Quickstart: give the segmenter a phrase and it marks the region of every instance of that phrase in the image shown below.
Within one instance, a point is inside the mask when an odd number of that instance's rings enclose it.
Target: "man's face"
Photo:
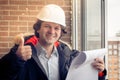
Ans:
[[[41,45],[50,45],[55,43],[53,42],[55,42],[60,38],[61,34],[61,26],[58,24],[50,22],[42,22],[40,29],[37,31],[39,34],[39,38]]]

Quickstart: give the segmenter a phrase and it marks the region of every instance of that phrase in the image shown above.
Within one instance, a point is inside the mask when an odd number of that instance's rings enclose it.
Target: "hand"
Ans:
[[[93,67],[99,71],[103,71],[105,66],[104,65],[104,60],[100,58],[96,58],[92,64]]]
[[[32,52],[31,46],[28,45],[24,46],[24,39],[23,34],[20,34],[19,37],[19,46],[16,52],[17,56],[21,58],[21,59],[26,61],[31,58]]]

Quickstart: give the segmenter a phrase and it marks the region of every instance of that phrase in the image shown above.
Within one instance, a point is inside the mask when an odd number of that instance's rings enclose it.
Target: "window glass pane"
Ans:
[[[112,51],[109,51],[109,55],[112,55]]]
[[[114,52],[114,55],[117,55],[117,50],[114,50],[113,54]]]
[[[117,45],[115,44],[113,48],[116,49],[117,49]]]
[[[112,45],[108,45],[108,48],[111,49],[112,49]]]
[[[86,0],[85,5],[85,15],[86,13],[85,17],[86,15],[85,20],[86,18],[85,22],[86,32],[87,30],[86,37],[86,49],[88,50],[92,49],[96,49],[101,48],[101,0]]]

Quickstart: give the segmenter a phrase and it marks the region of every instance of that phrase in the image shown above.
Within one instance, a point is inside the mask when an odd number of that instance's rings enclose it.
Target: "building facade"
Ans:
[[[108,42],[108,80],[120,80],[120,37],[116,37],[116,38],[109,39]]]

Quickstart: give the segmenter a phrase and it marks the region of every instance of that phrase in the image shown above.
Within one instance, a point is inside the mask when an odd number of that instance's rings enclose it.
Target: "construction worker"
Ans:
[[[72,61],[77,55],[80,52],[76,50],[71,50],[64,42],[60,41],[60,39],[62,36],[62,34],[66,33],[65,28],[66,28],[65,19],[65,14],[62,8],[58,6],[53,4],[51,4],[44,6],[40,11],[40,12],[37,17],[37,20],[33,27],[35,32],[35,34],[26,37],[22,34],[16,37],[15,41],[16,43],[14,47],[12,48],[11,48],[10,52],[1,58],[0,63],[0,80],[65,80],[71,63]],[[105,80],[106,70],[105,72],[104,66],[104,62],[102,59],[98,58],[96,58],[92,65],[94,68],[100,72],[99,79],[100,80]]]

